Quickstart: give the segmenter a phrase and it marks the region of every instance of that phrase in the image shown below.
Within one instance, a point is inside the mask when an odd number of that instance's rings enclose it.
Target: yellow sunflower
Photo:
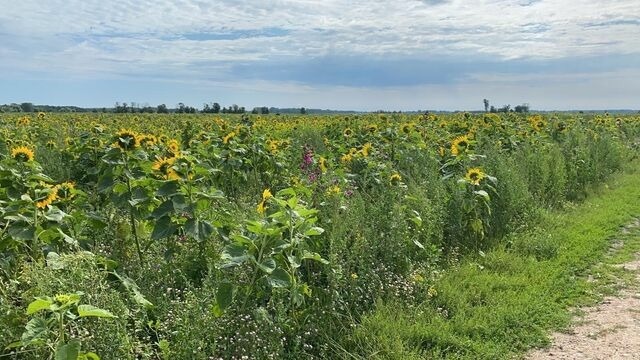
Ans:
[[[235,132],[231,132],[224,137],[223,138],[223,142],[224,144],[228,144],[229,141],[236,135]]]
[[[45,208],[52,203],[57,199],[58,199],[58,187],[52,187],[48,185],[46,185],[49,189],[48,188],[48,192],[45,197],[36,202],[36,207],[40,209],[44,209]]]
[[[115,137],[115,141],[114,145],[119,148],[126,151],[135,149],[139,144],[138,134],[132,131],[133,130],[123,129],[117,133]]]
[[[176,160],[175,156],[170,158],[160,158],[155,161],[152,166],[152,169],[159,172],[164,179],[171,180],[176,180],[180,178],[177,172],[173,169],[173,165]]]
[[[11,156],[16,160],[22,162],[26,162],[33,161],[34,159],[34,151],[29,148],[25,146],[18,146],[20,147],[16,147],[11,150]]]
[[[266,201],[273,197],[272,193],[271,193],[270,189],[265,189],[262,194],[262,201],[258,204],[256,209],[259,214],[264,214],[266,211]]]
[[[479,185],[482,180],[486,177],[486,174],[479,168],[469,168],[465,176],[465,179],[470,183],[474,185]]]
[[[67,181],[57,185],[56,187],[57,189],[57,197],[61,199],[65,199],[68,200],[74,197],[75,195],[74,191],[75,189],[75,184],[72,182]]]
[[[179,140],[174,139],[170,139],[167,144],[168,150],[173,157],[177,157],[180,153],[180,145],[178,141]]]
[[[353,131],[349,128],[345,128],[343,131],[343,136],[346,137],[351,137],[353,135]]]
[[[400,174],[396,172],[390,176],[390,182],[393,184],[398,184],[402,179],[402,178]]]
[[[151,134],[143,134],[139,136],[139,142],[141,146],[148,148],[155,146],[158,142],[158,141],[157,137]]]
[[[451,151],[452,155],[456,156],[460,154],[462,152],[466,151],[469,146],[469,139],[467,135],[463,135],[456,138],[452,141],[451,146]]]

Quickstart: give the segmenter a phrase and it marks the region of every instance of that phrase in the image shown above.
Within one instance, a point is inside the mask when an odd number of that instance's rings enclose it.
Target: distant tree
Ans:
[[[484,106],[485,112],[488,112],[489,110],[489,100],[487,99],[483,99]]]
[[[304,114],[303,115],[307,113],[305,108],[303,107],[301,107],[300,110],[300,114]]]
[[[216,102],[214,102],[212,106],[212,112],[218,114],[216,113],[220,113],[221,107],[220,109],[220,104]]]
[[[20,107],[23,112],[34,112],[35,110],[34,106],[32,103],[28,102],[25,102],[20,104]]]
[[[251,112],[253,114],[259,114],[259,109],[258,107],[254,107]]]
[[[496,113],[498,112],[496,108],[494,107],[496,106],[491,105],[489,111],[491,113]]]
[[[511,107],[509,106],[511,105],[504,105],[504,106],[498,109],[497,112],[502,112],[507,113],[509,112]]]
[[[204,113],[211,113],[212,111],[212,110],[209,104],[205,103],[201,112]]]
[[[514,111],[517,113],[528,113],[529,111],[529,104],[525,103],[525,104],[515,106]]]
[[[269,108],[265,106],[264,105],[261,109],[261,114],[269,114]]]
[[[170,112],[165,104],[161,104],[157,106],[157,113],[162,114],[167,114]]]

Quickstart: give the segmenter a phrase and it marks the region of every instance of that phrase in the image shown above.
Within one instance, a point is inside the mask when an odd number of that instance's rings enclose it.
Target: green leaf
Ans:
[[[291,277],[288,272],[280,268],[276,268],[267,278],[268,283],[274,288],[283,288],[291,286]]]
[[[269,258],[264,259],[261,263],[256,263],[260,269],[264,272],[268,274],[272,273],[276,267],[276,263],[274,259],[269,257]]]
[[[171,218],[168,216],[164,216],[156,221],[154,228],[152,232],[151,237],[153,240],[157,240],[168,237],[175,234],[178,228],[171,222]]]
[[[146,193],[145,189],[144,189],[140,187],[135,187],[131,192],[131,198],[128,203],[132,206],[135,206],[140,204],[148,200],[149,198]]]
[[[168,215],[172,212],[174,211],[174,207],[173,202],[172,200],[166,200],[166,201],[159,205],[152,213],[152,217],[156,219],[158,219]]]
[[[55,354],[55,360],[77,360],[80,350],[80,345],[81,347],[80,341],[76,340],[77,339],[73,339],[69,341],[69,342],[58,347]]]
[[[321,235],[324,231],[324,229],[319,227],[313,227],[309,229],[305,232],[306,237],[307,236],[314,236]]]
[[[57,230],[67,244],[73,245],[77,245],[77,241],[72,237],[66,234],[59,228]]]
[[[56,207],[50,207],[48,211],[44,214],[44,218],[50,221],[56,222],[60,222],[68,215]]]
[[[132,293],[134,301],[139,305],[145,307],[143,308],[151,309],[154,305],[144,297],[144,295],[140,292],[139,288],[135,282],[131,279],[126,276],[118,274],[114,271],[112,274],[117,277],[126,289]]]
[[[216,302],[217,308],[220,312],[224,312],[225,309],[229,307],[233,300],[233,287],[232,283],[222,282],[218,288],[216,295]],[[214,312],[215,314],[215,309]],[[221,315],[216,315],[219,316]]]
[[[49,309],[52,304],[53,304],[53,300],[50,298],[44,298],[38,297],[40,298],[37,298],[28,305],[26,314],[29,315],[33,314],[42,310],[44,310]]]
[[[49,252],[47,255],[46,260],[47,266],[54,270],[60,270],[65,268],[64,264],[61,260],[61,259],[60,255],[54,252]]]
[[[28,322],[22,335],[21,338],[22,345],[26,346],[31,344],[38,343],[47,338],[49,330],[48,324],[46,320],[41,317],[35,317]]]
[[[225,246],[221,254],[221,258],[224,262],[220,266],[220,268],[225,268],[239,265],[247,261],[250,257],[247,253],[246,247],[236,244],[230,244]]]
[[[209,222],[199,220],[191,218],[187,221],[184,226],[186,233],[192,236],[196,239],[201,242],[207,240],[211,235],[215,229]]]
[[[178,193],[179,187],[179,185],[177,181],[173,180],[165,182],[164,182],[162,186],[157,190],[156,195],[158,196],[169,197],[174,195]]]
[[[85,305],[79,305],[77,309],[79,317],[89,317],[112,318],[118,318],[107,310],[102,309],[95,307],[91,305]]]
[[[78,360],[100,360],[100,358],[96,353],[92,352],[88,352],[84,353],[80,353],[78,357]]]
[[[327,264],[329,263],[326,259],[322,258],[320,254],[314,252],[304,251],[303,256],[302,254],[302,259],[307,259],[317,261],[323,264]]]
[[[21,222],[15,222],[17,223],[12,223],[9,227],[7,231],[9,235],[15,239],[20,240],[33,240],[35,236],[35,227],[27,223]]]

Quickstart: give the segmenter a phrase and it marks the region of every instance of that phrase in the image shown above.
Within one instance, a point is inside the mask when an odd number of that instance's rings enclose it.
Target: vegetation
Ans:
[[[267,359],[393,357],[493,358],[506,356],[514,343],[516,351],[544,343],[544,331],[566,321],[564,308],[578,300],[583,284],[573,280],[599,258],[610,234],[633,213],[638,213],[638,176],[620,176],[606,197],[591,197],[576,208],[573,204],[635,161],[640,143],[640,118],[633,116],[504,113],[435,115],[377,114],[343,116],[183,114],[3,114],[0,121],[0,337],[7,347],[0,354],[13,358],[66,358]]]

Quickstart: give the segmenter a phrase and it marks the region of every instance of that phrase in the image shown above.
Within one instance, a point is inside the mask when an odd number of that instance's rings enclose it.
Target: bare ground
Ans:
[[[528,354],[527,359],[532,360],[555,359],[583,359],[587,360],[632,359],[640,359],[640,290],[636,287],[622,289],[615,297],[607,297],[596,306],[584,309],[584,314],[568,332],[553,334],[551,347],[534,351]],[[640,281],[640,259],[617,265],[635,274],[636,281]],[[640,227],[640,219],[622,229],[627,233],[633,228]],[[619,241],[612,243],[612,252],[618,250],[622,246]]]

